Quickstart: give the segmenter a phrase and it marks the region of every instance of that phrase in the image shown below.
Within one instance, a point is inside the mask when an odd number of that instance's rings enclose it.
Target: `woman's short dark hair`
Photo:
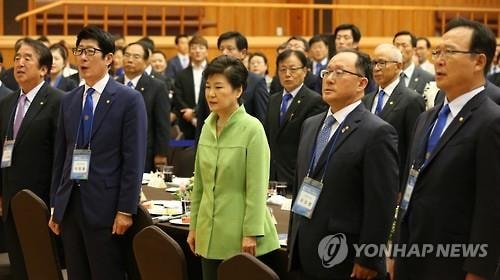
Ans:
[[[49,49],[51,52],[58,51],[61,56],[65,64],[67,61],[68,55],[67,50],[63,45],[59,43],[55,43],[49,47]]]
[[[220,74],[224,75],[233,88],[236,89],[241,87],[244,92],[247,84],[248,71],[241,61],[239,59],[225,55],[217,57],[210,62],[203,73],[203,79],[206,80],[211,76],[216,74]],[[240,95],[239,103],[241,104],[241,97]]]

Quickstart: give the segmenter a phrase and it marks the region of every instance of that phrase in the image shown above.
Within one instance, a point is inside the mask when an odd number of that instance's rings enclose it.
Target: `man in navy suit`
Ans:
[[[297,180],[299,188],[294,193],[294,204],[290,232],[288,240],[289,258],[289,268],[294,271],[298,271],[302,279],[312,280],[323,279],[386,279],[385,257],[379,255],[370,257],[367,253],[355,254],[354,244],[386,244],[393,217],[398,183],[397,134],[392,126],[369,112],[361,102],[368,80],[365,76],[371,71],[369,56],[354,50],[345,50],[337,53],[330,61],[323,75],[323,99],[330,107],[327,112],[310,117],[303,123],[297,159]],[[296,208],[297,204],[312,208],[312,196],[316,192],[317,202],[310,215],[305,216]],[[321,186],[319,190],[303,192],[301,188],[311,190],[307,185]],[[341,252],[340,247],[344,248],[342,258],[335,257]]]
[[[147,129],[147,118],[143,97],[136,91],[117,82],[109,76],[108,69],[113,60],[114,46],[111,35],[96,27],[89,26],[82,29],[78,35],[73,54],[77,56],[79,71],[86,84],[77,88],[63,97],[59,119],[59,126],[55,143],[56,150],[54,163],[51,199],[53,214],[49,222],[49,226],[55,234],[61,234],[66,255],[66,262],[69,279],[125,279],[124,255],[120,243],[121,237],[132,224],[132,215],[136,213],[139,200],[140,187],[145,161]]]
[[[449,22],[440,42],[433,51],[433,59],[436,71],[437,86],[445,92],[444,102],[421,114],[417,120],[409,152],[410,172],[403,175],[412,179],[404,180],[406,187],[398,215],[399,247],[414,245],[420,248],[427,244],[438,244],[443,247],[457,245],[461,247],[446,256],[437,256],[434,252],[423,258],[396,255],[396,280],[419,279],[446,279],[475,280],[494,279],[500,255],[500,205],[498,201],[500,194],[500,126],[500,108],[488,96],[488,92],[493,88],[486,85],[486,74],[490,66],[495,50],[495,36],[487,26],[475,21],[459,18]],[[485,245],[484,253],[472,254],[461,248]]]
[[[176,75],[184,69],[188,67],[190,63],[189,52],[189,37],[185,34],[180,34],[175,36],[175,43],[177,51],[177,55],[171,58],[167,62],[167,68],[165,72],[165,76],[175,79]]]
[[[422,95],[426,86],[430,81],[434,81],[434,76],[413,63],[413,59],[415,52],[417,41],[415,35],[408,31],[401,31],[396,33],[393,39],[393,44],[401,50],[403,57],[403,71],[401,75],[405,86],[416,91]]]

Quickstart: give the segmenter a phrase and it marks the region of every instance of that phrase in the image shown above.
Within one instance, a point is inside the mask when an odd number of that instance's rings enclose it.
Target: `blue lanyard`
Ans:
[[[340,135],[339,131],[345,122],[343,121],[337,128],[332,137],[333,137],[333,142],[331,146],[330,147],[325,165],[322,176],[320,182],[323,182],[324,177],[326,173],[327,168],[332,157],[334,148],[338,139],[339,133]],[[309,177],[310,173],[312,172],[313,166],[315,159],[315,152],[317,144],[317,135],[312,149],[312,157],[310,161],[307,177]]]

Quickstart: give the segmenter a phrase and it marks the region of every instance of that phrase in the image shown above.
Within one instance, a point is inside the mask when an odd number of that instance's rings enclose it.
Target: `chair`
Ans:
[[[133,223],[131,227],[127,231],[125,235],[125,239],[126,244],[124,244],[127,266],[127,272],[128,280],[141,280],[140,274],[135,257],[134,256],[133,245],[132,247],[134,237],[143,229],[149,226],[153,225],[153,221],[147,210],[141,205],[139,205],[136,214],[133,218]]]
[[[13,216],[25,261],[27,273],[30,280],[55,279],[63,279],[57,253],[56,244],[48,226],[48,222],[50,217],[48,209],[44,201],[31,191],[25,189],[16,194],[12,199],[11,206]]]
[[[167,274],[169,280],[187,280],[187,272],[185,255],[177,242],[172,238],[156,226],[152,225],[147,227],[142,230],[135,236],[133,244],[134,252],[142,280],[154,280],[166,277]]]
[[[193,177],[194,168],[195,154],[195,150],[193,146],[189,147],[179,147],[173,148],[172,155],[170,162],[174,167],[174,174],[178,177]]]
[[[255,257],[247,253],[240,253],[226,260],[221,263],[218,269],[218,280],[231,280],[235,279],[242,280],[252,280],[256,279],[263,280],[279,280],[279,276],[271,269],[265,264],[259,260]]]

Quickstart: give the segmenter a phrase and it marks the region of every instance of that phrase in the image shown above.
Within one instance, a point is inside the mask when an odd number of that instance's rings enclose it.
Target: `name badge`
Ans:
[[[90,150],[76,149],[75,149],[73,153],[72,162],[72,167],[70,177],[70,179],[77,180],[86,180],[88,179],[90,160],[91,152]]]
[[[322,183],[313,179],[309,177],[305,177],[292,207],[292,212],[310,219],[311,218],[320,195],[323,185]]]
[[[406,211],[408,208],[409,203],[416,183],[419,173],[419,171],[413,168],[413,165],[410,171],[405,191],[401,202],[400,205],[401,208]]]
[[[12,162],[12,154],[14,146],[15,140],[5,140],[3,147],[3,150],[1,162],[1,168],[3,168],[10,167]]]

